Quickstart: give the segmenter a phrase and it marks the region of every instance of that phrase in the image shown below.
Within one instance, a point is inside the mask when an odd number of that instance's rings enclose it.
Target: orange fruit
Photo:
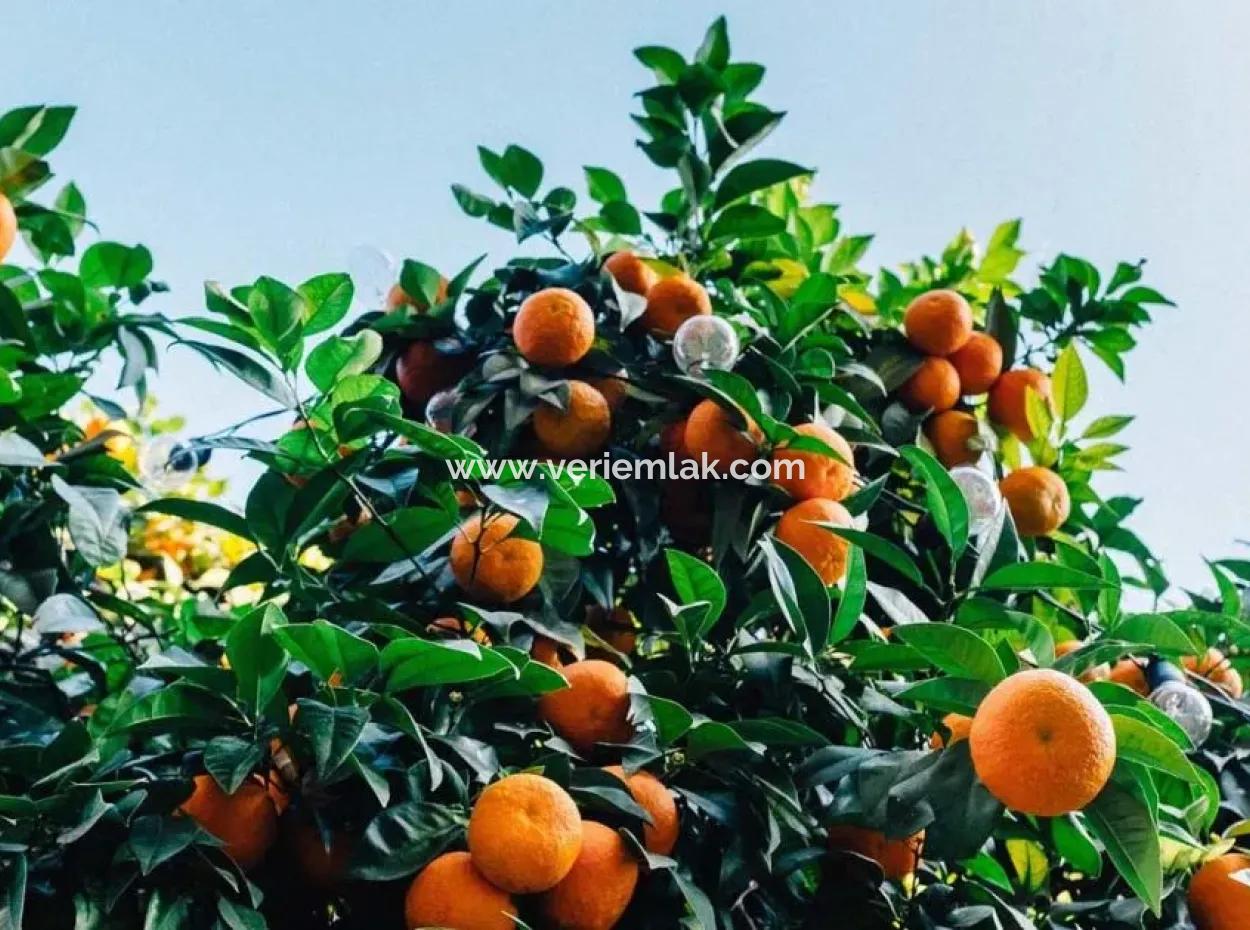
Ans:
[[[943,717],[942,723],[949,735],[949,739],[940,731],[936,731],[930,736],[929,744],[931,749],[940,749],[966,739],[971,728],[973,718],[958,713],[949,713]]]
[[[642,318],[643,325],[657,334],[671,336],[688,319],[694,316],[711,314],[712,308],[710,297],[702,285],[686,274],[680,273],[657,281],[647,292],[647,306]]]
[[[595,378],[588,378],[587,382],[601,394],[607,402],[610,410],[615,413],[625,401],[628,395],[628,372],[622,367],[615,373],[607,376]]]
[[[905,406],[914,412],[929,410],[939,412],[951,409],[960,398],[960,386],[957,371],[947,359],[929,355],[924,359],[919,367],[899,389],[898,393]]]
[[[1014,811],[1039,816],[1056,816],[1080,810],[1090,803],[1107,783],[1115,763],[1116,739],[1110,716],[1089,690],[1071,677],[1052,669],[1033,669],[1015,673],[997,684],[979,705],[969,735],[972,758],[977,777],[995,798]]]
[[[539,716],[580,753],[587,753],[599,742],[621,743],[628,742],[632,735],[632,728],[628,721],[630,702],[627,678],[620,669],[608,662],[596,659],[587,659],[564,666],[561,671],[569,687],[545,694],[538,701]]]
[[[388,291],[385,301],[386,311],[395,311],[404,308],[410,308],[417,313],[423,313],[430,309],[430,305],[423,297],[411,295],[405,291],[400,283],[396,282]],[[440,276],[439,282],[435,296],[435,303],[441,303],[447,299],[449,282],[444,278]]]
[[[332,887],[342,880],[352,851],[353,841],[348,834],[336,831],[331,834],[330,847],[326,848],[321,832],[312,821],[304,817],[297,817],[293,812],[282,818],[284,840],[301,872],[313,884],[320,887]]]
[[[453,617],[440,617],[430,622],[426,628],[426,632],[436,637],[444,639],[456,639],[468,637],[480,645],[489,646],[492,642],[488,631],[482,624],[471,630],[466,621]]]
[[[764,440],[762,432],[748,416],[745,431],[737,427],[728,412],[713,400],[705,399],[695,406],[687,418],[683,438],[684,448],[690,457],[700,461],[704,454],[710,463],[726,467],[734,460],[752,460],[757,457],[759,444]]]
[[[641,770],[628,775],[620,765],[606,766],[605,771],[609,772],[624,782],[635,802],[647,812],[653,822],[644,825],[644,846],[650,852],[660,855],[669,855],[676,843],[679,835],[679,822],[676,804],[671,794],[662,782],[651,773]]]
[[[513,324],[513,338],[518,350],[530,363],[552,367],[561,367],[578,363],[589,351],[595,339],[595,324],[593,312],[584,299],[574,291],[564,288],[548,288],[531,295],[523,302]]]
[[[622,290],[645,297],[648,292],[659,280],[658,273],[632,252],[624,250],[612,254],[604,263],[603,267],[613,278]]]
[[[425,340],[416,340],[410,344],[399,357],[396,364],[396,379],[405,400],[414,416],[423,417],[427,403],[433,395],[456,385],[472,366],[472,359],[468,354],[448,355],[441,354],[432,342]]]
[[[1034,537],[1047,535],[1059,528],[1068,518],[1071,507],[1070,496],[1066,484],[1060,476],[1049,469],[1037,466],[1030,466],[1014,470],[999,482],[1000,490],[1009,508],[1020,537]]]
[[[774,450],[772,457],[774,482],[794,498],[801,500],[819,497],[840,501],[850,494],[854,485],[854,460],[852,448],[843,437],[825,424],[812,422],[795,426],[797,435],[816,438],[837,453],[841,460],[820,452],[800,450],[791,451],[782,446]],[[789,467],[780,463],[793,463]]]
[[[658,439],[661,451],[666,455],[672,454],[678,460],[688,457],[685,445],[685,434],[687,419],[683,419],[667,423],[659,433]]]
[[[516,906],[509,894],[493,885],[476,869],[469,853],[457,851],[442,854],[430,862],[415,878],[407,891],[405,901],[405,924],[408,929],[442,927],[469,930],[515,930]]]
[[[830,826],[828,833],[830,846],[834,849],[850,851],[871,859],[880,865],[886,878],[895,881],[903,881],[913,874],[919,862],[925,834],[923,830],[909,837],[893,839],[879,831],[846,824]]]
[[[1111,668],[1105,662],[1088,668],[1075,677],[1080,681],[1087,684],[1094,681],[1109,680]],[[1055,658],[1060,658],[1078,650],[1085,645],[1081,640],[1070,639],[1055,644]]]
[[[949,360],[955,368],[960,380],[962,395],[978,395],[989,391],[1001,373],[1003,362],[1003,355],[1001,346],[995,339],[986,333],[974,332],[963,346],[949,356]]]
[[[634,615],[624,607],[617,607],[608,612],[601,607],[596,606],[587,609],[586,622],[593,633],[619,653],[629,655],[634,652],[637,640],[637,625]],[[608,658],[610,654],[595,657]],[[603,654],[607,650],[597,650]]]
[[[4,194],[0,193],[0,263],[4,260],[12,247],[17,237],[17,219],[14,208],[11,202]]]
[[[979,448],[972,448],[970,442],[978,437],[979,431],[976,416],[965,411],[945,410],[927,419],[924,426],[924,431],[939,461],[948,468],[974,464],[980,457],[983,451]]]
[[[1189,912],[1199,930],[1244,930],[1250,923],[1250,886],[1232,876],[1250,868],[1250,855],[1231,852],[1207,862],[1197,871],[1190,883],[1188,894]]]
[[[794,505],[782,514],[775,531],[776,537],[802,555],[826,585],[836,584],[845,574],[850,544],[845,539],[818,525],[817,521],[847,527],[852,525],[852,516],[840,503],[824,498],[812,498]]]
[[[1149,695],[1150,689],[1143,669],[1137,662],[1130,658],[1124,658],[1111,667],[1108,677],[1108,680],[1122,685],[1129,688],[1144,697]]]
[[[536,635],[531,646],[530,655],[531,659],[555,669],[561,669],[564,664],[562,657],[560,644],[546,636]]]
[[[582,839],[581,850],[570,872],[556,885],[542,896],[540,907],[552,930],[611,930],[629,905],[638,879],[638,867],[618,832],[600,823],[584,821],[582,825]]]
[[[988,413],[991,420],[1014,434],[1022,440],[1028,441],[1034,438],[1027,416],[1027,393],[1030,388],[1037,393],[1050,405],[1052,396],[1050,378],[1036,369],[1014,369],[1002,374],[989,390]]]
[[[570,380],[566,410],[544,402],[538,406],[533,415],[534,432],[544,451],[550,455],[573,458],[586,458],[599,452],[609,439],[611,432],[611,411],[607,401],[599,391],[584,381]]]
[[[567,792],[551,779],[533,773],[520,773],[504,777],[483,789],[472,810],[468,827],[468,844],[473,864],[487,881],[509,893],[523,894],[545,891],[553,887],[569,873],[582,846],[582,821],[575,804]]]
[[[499,514],[487,519],[484,526],[482,516],[478,514],[467,519],[460,527],[452,541],[450,557],[451,568],[458,584],[473,598],[497,604],[509,604],[519,600],[529,593],[538,582],[543,571],[543,555],[541,546],[533,540],[510,536],[518,523],[518,518],[510,514]]]
[[[179,806],[182,812],[196,821],[199,826],[223,842],[225,852],[244,869],[250,869],[261,862],[277,837],[278,815],[264,784],[259,778],[246,780],[233,794],[226,794],[209,774],[195,775],[193,793]]]
[[[1212,646],[1201,657],[1193,656],[1183,657],[1182,662],[1184,668],[1206,679],[1235,699],[1240,698],[1243,692],[1243,683],[1240,675],[1233,667],[1223,652]]]
[[[953,290],[940,289],[927,292],[915,298],[905,310],[904,327],[908,341],[921,352],[933,356],[947,356],[962,348],[969,341],[973,331],[972,309],[963,297]]]

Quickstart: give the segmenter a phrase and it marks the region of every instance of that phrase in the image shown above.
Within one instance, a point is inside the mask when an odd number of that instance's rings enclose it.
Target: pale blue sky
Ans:
[[[1124,475],[1107,477],[1102,487],[1147,498],[1134,523],[1180,584],[1207,586],[1201,557],[1232,554],[1236,536],[1250,536],[1244,416],[1250,289],[1240,264],[1249,245],[1250,175],[1247,171],[1250,7],[1238,0],[1192,5],[1138,0],[779,2],[331,2],[325,0],[67,3],[42,0],[9,11],[0,72],[4,103],[65,102],[81,106],[78,122],[55,161],[62,177],[77,179],[107,237],[148,243],[173,291],[162,307],[174,314],[200,309],[200,283],[206,276],[237,284],[264,273],[295,281],[325,270],[344,270],[352,248],[365,243],[453,270],[486,248],[503,255],[508,237],[460,215],[447,189],[456,180],[482,186],[474,146],[521,143],[545,159],[548,176],[581,189],[580,166],[600,163],[621,172],[636,199],[650,203],[667,182],[632,146],[631,94],[645,79],[629,50],[656,42],[691,51],[714,14],[728,13],[735,54],[769,66],[761,99],[790,113],[767,149],[819,168],[817,194],[842,204],[846,228],[879,234],[869,260],[886,265],[940,247],[961,224],[983,235],[1001,218],[1024,218],[1024,245],[1040,257],[1064,249],[1105,264],[1147,256],[1149,281],[1176,300],[1130,358],[1127,389],[1098,372],[1095,403],[1105,411],[1135,413]],[[155,387],[165,409],[189,414],[196,433],[218,428],[257,410],[257,397],[177,353]]]

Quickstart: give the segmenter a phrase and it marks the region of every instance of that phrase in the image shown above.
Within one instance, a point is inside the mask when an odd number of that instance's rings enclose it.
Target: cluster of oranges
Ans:
[[[536,908],[556,930],[611,930],[629,905],[639,878],[639,864],[619,832],[599,822],[583,819],[573,799],[557,783],[541,775],[525,772],[505,777],[483,789],[472,810],[468,827],[468,851],[448,852],[436,858],[417,875],[406,894],[405,913],[409,929],[434,926],[480,930],[510,930],[518,913],[515,896],[536,895]],[[648,851],[662,855],[669,853],[677,837],[677,812],[672,797],[656,777],[641,771],[628,776],[619,766],[606,769],[620,779],[652,822],[645,827],[643,844]]]
[[[1034,391],[1045,404],[1051,401],[1051,382],[1044,373],[1027,367],[1002,372],[1003,351],[991,335],[974,329],[972,310],[967,301],[955,291],[939,288],[916,297],[905,311],[904,328],[909,343],[925,355],[919,367],[898,391],[901,401],[914,412],[932,411],[923,429],[938,459],[949,468],[976,463],[984,449],[978,419],[972,411],[955,408],[961,397],[988,394],[987,411],[990,422],[1026,442],[1034,438],[1028,415],[1028,394]],[[1004,478],[999,487],[1022,537],[1046,536],[1066,522],[1071,508],[1070,495],[1062,478],[1047,467],[1033,466],[1019,469]]]

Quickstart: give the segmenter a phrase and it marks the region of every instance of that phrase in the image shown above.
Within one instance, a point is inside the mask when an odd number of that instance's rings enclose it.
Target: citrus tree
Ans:
[[[152,327],[253,385],[285,430],[273,440],[238,429],[195,440],[170,456],[238,449],[267,466],[239,513],[213,500],[154,499],[142,511],[213,525],[255,548],[221,579],[214,603],[186,598],[142,639],[143,657],[74,687],[51,675],[40,704],[13,693],[23,667],[7,666],[3,774],[9,922],[52,927],[741,928],[1189,927],[1229,930],[1250,921],[1249,858],[1231,851],[1249,818],[1240,660],[1250,562],[1213,562],[1214,591],[1166,607],[1164,569],[1127,524],[1137,501],[1100,495],[1097,474],[1114,468],[1130,418],[1090,410],[1087,362],[1122,374],[1138,333],[1167,299],[1143,283],[1141,262],[1108,271],[1063,254],[1024,281],[1018,222],[998,226],[982,249],[964,232],[936,255],[872,274],[863,265],[872,237],[844,232],[835,207],[810,197],[812,167],[751,153],[783,116],[755,99],[765,69],[732,58],[724,20],[716,21],[691,59],[661,46],[635,50],[654,82],[637,95],[641,151],[675,180],[658,206],[641,208],[609,167],[585,168],[586,196],[545,182],[542,160],[519,146],[478,150],[491,189],[453,187],[464,212],[515,234],[518,256],[489,272],[480,258],[449,274],[408,259],[383,306],[357,313],[348,275],[205,288],[206,315]],[[16,421],[4,480],[45,496],[54,440]],[[107,604],[100,636],[125,643],[150,615]],[[13,644],[47,602],[5,594]],[[50,558],[84,559],[71,512],[69,540],[46,518]],[[91,571],[61,577],[77,604],[97,596]],[[21,201],[16,215],[34,246],[43,212]],[[99,705],[88,726],[72,718],[86,701]],[[31,346],[21,384],[46,349]]]

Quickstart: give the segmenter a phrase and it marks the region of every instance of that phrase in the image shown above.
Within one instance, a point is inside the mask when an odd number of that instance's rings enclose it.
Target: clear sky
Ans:
[[[241,284],[263,273],[292,281],[346,267],[353,248],[366,244],[453,270],[486,249],[503,255],[508,237],[460,214],[447,189],[453,181],[484,187],[474,145],[524,144],[545,159],[548,177],[582,190],[580,166],[598,163],[619,171],[637,201],[652,203],[666,181],[632,146],[631,95],[646,78],[629,51],[640,44],[670,44],[689,54],[716,13],[728,13],[735,55],[769,66],[761,99],[790,113],[767,150],[818,168],[817,195],[842,204],[845,228],[879,234],[868,260],[885,265],[938,248],[963,224],[984,236],[1000,219],[1021,216],[1032,259],[1068,250],[1108,266],[1117,259],[1149,258],[1147,281],[1177,300],[1142,337],[1123,388],[1098,370],[1094,404],[1134,415],[1124,473],[1104,480],[1107,491],[1145,496],[1134,524],[1181,585],[1207,587],[1203,558],[1235,554],[1237,537],[1250,536],[1250,497],[1245,490],[1247,429],[1241,404],[1248,373],[1250,279],[1240,269],[1250,242],[1250,123],[1248,115],[1250,7],[1238,0],[1191,5],[1162,0],[1054,0],[1026,4],[987,0],[632,2],[329,2],[322,0],[67,3],[42,0],[10,10],[0,70],[3,105],[60,101],[81,107],[78,122],[55,160],[61,177],[77,179],[107,237],[148,243],[173,293],[161,305],[171,315],[200,310],[203,278]],[[258,410],[257,397],[175,352],[154,388],[165,410],[189,414],[193,433],[219,428]]]

